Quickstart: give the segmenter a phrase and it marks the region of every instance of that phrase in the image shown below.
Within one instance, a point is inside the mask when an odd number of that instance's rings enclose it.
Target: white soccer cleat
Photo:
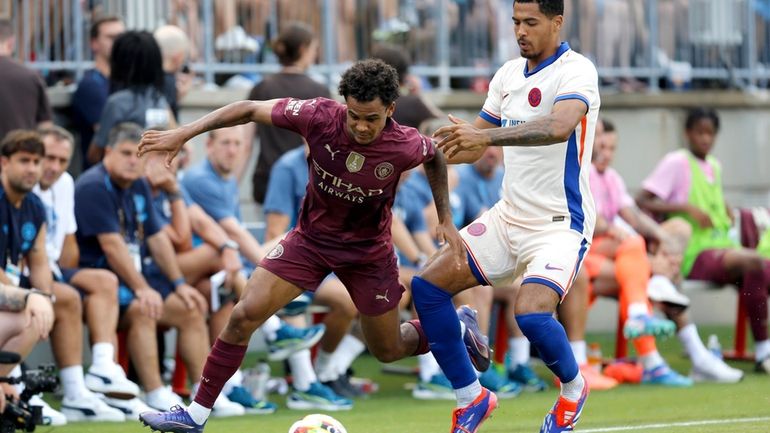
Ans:
[[[693,364],[690,376],[695,382],[708,382],[731,383],[736,383],[742,380],[744,373],[740,370],[729,366],[722,360],[710,353],[697,364]]]
[[[102,366],[98,366],[92,365],[84,377],[86,387],[91,391],[122,399],[131,399],[139,395],[140,391],[139,386],[132,381],[128,380],[123,369],[117,364],[112,363]]]
[[[76,398],[67,398],[66,395],[62,401],[61,411],[67,418],[69,422],[91,421],[108,422],[124,422],[126,418],[122,411],[109,406],[100,398],[96,394],[86,391]]]
[[[183,402],[182,398],[173,392],[169,386],[159,388],[158,392],[147,393],[145,400],[146,404],[156,410],[163,411],[169,411],[174,406],[186,407]]]
[[[67,424],[67,419],[65,415],[58,411],[52,408],[42,399],[40,395],[33,395],[28,402],[32,406],[38,406],[42,407],[42,411],[43,425],[58,426],[62,426]]]
[[[146,412],[151,412],[155,410],[138,398],[128,399],[128,400],[106,397],[103,400],[111,407],[121,411],[127,420],[139,420],[139,414]]]
[[[225,395],[220,394],[215,401],[211,413],[211,417],[225,417],[240,416],[245,414],[245,408],[241,405],[237,403],[231,401],[224,396]]]

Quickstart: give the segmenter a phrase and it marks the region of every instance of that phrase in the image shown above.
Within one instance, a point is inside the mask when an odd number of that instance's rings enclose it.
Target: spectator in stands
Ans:
[[[188,60],[190,48],[190,41],[187,35],[178,26],[166,25],[158,28],[154,33],[154,37],[160,48],[163,60],[164,80],[164,92],[174,118],[178,123],[179,113],[178,101],[184,98],[191,88],[193,77],[186,64]]]
[[[0,117],[0,141],[10,131],[16,129],[34,129],[39,126],[51,124],[52,114],[44,84],[37,73],[27,68],[12,58],[16,46],[16,42],[11,22],[6,19],[0,18],[0,106],[4,107],[3,113]]]
[[[682,273],[686,278],[723,284],[738,283],[740,295],[745,303],[755,344],[756,367],[759,372],[770,373],[770,342],[767,329],[768,311],[767,299],[770,286],[770,263],[755,251],[743,248],[728,233],[733,221],[732,212],[724,199],[721,166],[716,158],[711,154],[721,122],[715,110],[708,108],[696,108],[688,113],[685,124],[685,132],[688,148],[668,153],[643,183],[643,189],[637,197],[637,203],[642,209],[660,216],[670,217],[677,216],[684,218],[691,225],[692,233],[682,264]]]
[[[67,171],[74,149],[74,140],[71,134],[62,128],[51,126],[38,130],[45,146],[45,155],[42,165],[42,176],[33,191],[40,199],[46,209],[46,245],[48,261],[56,283],[66,283],[76,288],[83,299],[83,309],[91,340],[92,365],[85,377],[85,384],[92,391],[122,398],[104,398],[107,403],[122,410],[127,416],[134,417],[148,408],[136,397],[139,393],[139,387],[127,379],[122,368],[114,362],[116,334],[118,318],[118,281],[114,273],[101,269],[78,269],[79,251],[75,237],[77,226],[74,213],[74,181]],[[76,339],[53,346],[58,350],[62,346],[73,352],[80,353],[79,349],[81,332],[74,332],[61,336]]]
[[[654,318],[648,298],[648,292],[662,292],[677,293],[675,286],[669,278],[656,272],[648,255],[644,238],[649,240],[663,261],[669,260],[680,264],[685,245],[677,245],[682,224],[676,219],[661,226],[639,210],[626,190],[622,177],[610,166],[614,158],[618,137],[613,124],[606,120],[600,120],[605,130],[595,140],[590,183],[597,210],[597,221],[593,244],[585,263],[589,276],[594,282],[595,294],[618,296],[620,304],[620,315],[624,325],[624,333],[627,338],[631,338],[644,369],[642,383],[682,386],[692,382],[670,369],[658,352],[654,337],[674,331],[674,323]],[[738,382],[743,376],[741,371],[730,367],[709,352],[701,341],[694,324],[684,322],[678,334],[693,364],[692,379],[728,382]],[[686,224],[683,229],[685,234],[690,231]],[[672,297],[663,295],[664,299]]]
[[[122,411],[111,408],[87,388],[84,382],[82,366],[82,309],[80,296],[74,288],[65,284],[54,283],[46,252],[46,211],[39,198],[31,193],[41,176],[41,162],[46,149],[40,137],[35,131],[15,130],[7,135],[0,145],[1,159],[2,197],[0,201],[0,222],[9,235],[2,238],[2,251],[0,255],[0,263],[6,263],[0,279],[5,283],[27,288],[36,288],[57,297],[54,305],[55,319],[52,335],[53,352],[60,374],[64,395],[61,412],[71,421],[125,421]],[[130,382],[125,380],[110,391],[121,391],[128,390]]]
[[[417,128],[425,121],[432,118],[444,117],[442,112],[425,99],[421,93],[419,79],[408,74],[410,62],[403,49],[388,45],[381,45],[373,51],[372,58],[377,58],[382,60],[397,71],[401,88],[401,95],[398,99],[393,115],[393,119],[400,124]]]
[[[144,127],[168,127],[172,125],[173,118],[163,92],[164,78],[160,48],[151,33],[140,31],[129,31],[122,34],[115,40],[110,60],[110,95],[105,105],[99,121],[99,127],[89,148],[87,158],[90,164],[95,164],[101,160],[107,145],[110,131],[117,125],[124,122],[132,122]]]
[[[272,45],[282,67],[281,72],[267,77],[251,90],[248,99],[255,100],[266,100],[284,97],[295,97],[301,99],[311,99],[317,97],[331,98],[328,88],[307,76],[306,71],[317,59],[318,41],[311,28],[304,24],[294,22],[286,25]],[[252,192],[254,200],[260,204],[264,202],[271,168],[282,154],[303,144],[302,136],[284,129],[266,125],[257,126],[253,123],[246,126],[246,154],[236,171],[240,179],[244,165],[249,162],[253,144],[254,128],[259,138],[260,147],[257,163],[252,180]]]
[[[206,302],[199,292],[186,283],[177,264],[171,243],[159,223],[151,203],[150,189],[143,175],[142,161],[137,158],[137,148],[143,129],[136,124],[122,123],[113,128],[109,135],[104,161],[84,172],[75,184],[75,213],[78,227],[77,238],[80,249],[80,267],[109,269],[117,275],[120,281],[118,298],[121,310],[120,328],[127,330],[128,353],[146,393],[146,403],[156,409],[167,410],[172,406],[183,403],[181,399],[164,386],[161,380],[156,342],[156,324],[177,329],[180,353],[196,391],[208,347],[208,334],[205,323]],[[153,266],[160,268],[163,276],[153,279],[147,279]]]
[[[123,22],[117,16],[107,16],[94,21],[90,30],[90,46],[93,54],[94,68],[86,71],[77,86],[72,98],[72,103],[73,124],[79,136],[80,142],[79,151],[82,171],[90,166],[87,159],[87,152],[98,126],[105,105],[110,93],[111,52],[114,42],[125,30]]]

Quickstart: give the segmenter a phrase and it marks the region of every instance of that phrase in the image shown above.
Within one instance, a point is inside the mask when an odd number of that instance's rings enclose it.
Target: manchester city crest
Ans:
[[[391,163],[387,162],[382,162],[376,166],[375,171],[375,176],[380,180],[384,180],[391,176],[394,171],[394,167]]]
[[[354,173],[359,171],[363,168],[365,157],[357,152],[350,152],[346,160],[346,166],[349,172]]]

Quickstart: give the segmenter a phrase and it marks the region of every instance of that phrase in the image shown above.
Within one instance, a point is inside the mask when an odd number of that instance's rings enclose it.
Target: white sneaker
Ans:
[[[126,418],[122,411],[109,406],[95,394],[88,391],[84,390],[79,397],[71,399],[65,396],[62,401],[61,411],[67,418],[68,422],[91,421],[124,422]]]
[[[127,400],[105,397],[104,400],[108,405],[123,412],[127,420],[139,420],[139,414],[146,412],[151,412],[155,410],[147,405],[141,400],[139,398],[135,398]]]
[[[183,402],[182,398],[173,392],[170,387],[166,386],[154,391],[146,394],[145,402],[149,406],[156,410],[167,411],[172,407],[178,405],[182,407],[186,407]]]
[[[28,402],[32,406],[38,406],[42,407],[42,416],[44,425],[59,426],[67,425],[67,419],[65,415],[58,411],[52,408],[42,399],[40,395],[33,395]]]
[[[237,403],[231,401],[224,396],[225,395],[220,394],[215,401],[211,413],[211,417],[227,417],[245,415],[245,408],[241,405]]]
[[[105,394],[111,397],[126,399],[131,399],[139,395],[140,390],[137,384],[127,379],[124,371],[119,365],[113,363],[99,366],[92,365],[84,377],[86,387],[93,392]]]
[[[259,48],[257,41],[253,38],[249,36],[241,26],[235,26],[226,32],[218,36],[215,40],[215,49],[223,51],[233,51],[242,50],[250,52],[257,52]]]
[[[653,275],[648,282],[647,291],[648,297],[653,301],[662,302],[666,302],[685,307],[689,306],[690,302],[689,298],[680,292],[672,282],[666,277],[659,275]]]
[[[743,377],[743,371],[731,367],[722,360],[710,353],[697,364],[693,364],[690,376],[695,382],[704,382],[735,383],[739,382]]]

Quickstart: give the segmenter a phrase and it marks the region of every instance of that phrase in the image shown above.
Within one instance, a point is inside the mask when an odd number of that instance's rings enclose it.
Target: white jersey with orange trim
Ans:
[[[556,54],[542,62],[536,69],[529,71],[526,59],[521,58],[509,61],[498,70],[491,82],[487,99],[479,116],[489,122],[502,127],[511,127],[549,115],[557,102],[569,99],[581,100],[588,108],[586,115],[565,142],[543,146],[504,146],[505,175],[500,205],[501,218],[512,224],[535,230],[564,225],[582,234],[590,243],[595,222],[595,210],[589,182],[593,138],[600,105],[597,69],[587,58],[571,50],[567,42],[562,42]]]

